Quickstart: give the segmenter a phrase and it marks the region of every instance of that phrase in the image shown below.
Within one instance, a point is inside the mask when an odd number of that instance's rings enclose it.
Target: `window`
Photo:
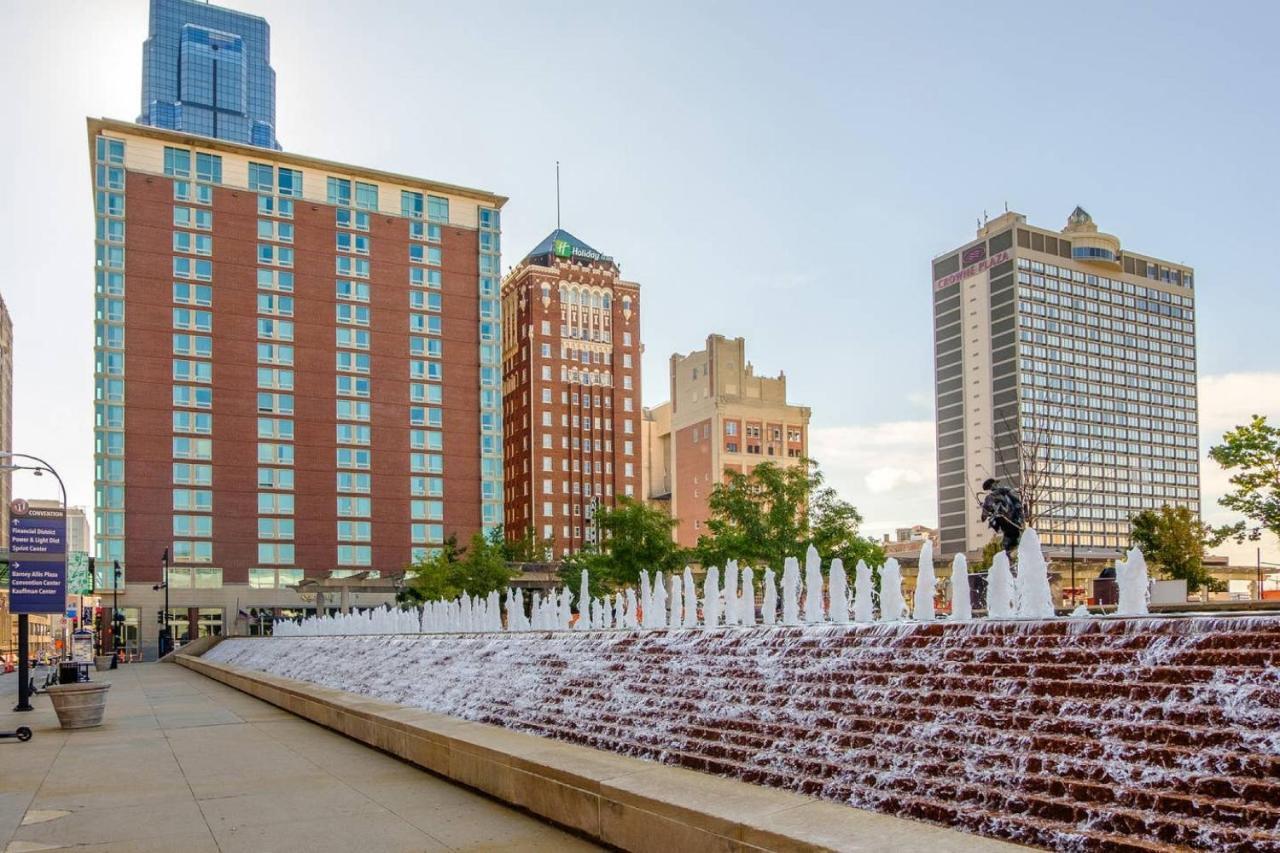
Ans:
[[[253,589],[271,589],[276,587],[276,570],[272,569],[251,568],[248,575],[249,587]]]
[[[331,176],[327,178],[327,200],[329,204],[347,207],[351,206],[351,184],[350,180],[337,178]]]
[[[351,472],[339,471],[337,475],[337,491],[343,493],[355,493],[366,494],[371,491],[371,475]]]
[[[365,377],[340,375],[336,377],[336,393],[340,396],[359,397],[366,398],[370,395],[371,385],[371,380]]]
[[[172,364],[172,377],[174,381],[185,382],[195,382],[210,383],[212,379],[212,363],[203,361],[194,361],[182,359],[173,359]]]
[[[336,427],[336,439],[339,444],[371,445],[371,427],[365,424],[339,423]]]
[[[257,397],[257,411],[264,414],[270,414],[293,415],[293,395],[265,392],[258,392]]]
[[[364,305],[340,304],[335,305],[336,313],[336,322],[343,324],[350,324],[368,326],[370,321],[370,308]]]
[[[337,549],[337,561],[339,565],[355,565],[366,566],[371,564],[371,546],[365,545],[339,545]]]
[[[358,349],[368,349],[370,345],[370,333],[366,330],[350,328],[340,328],[336,330],[336,345],[340,347]]]
[[[403,190],[401,192],[401,212],[402,216],[417,218],[422,218],[424,211],[424,198],[422,193]]]
[[[181,459],[210,460],[212,455],[212,440],[195,438],[179,437],[175,436],[172,441],[173,445],[173,457]]]
[[[294,198],[301,198],[303,194],[303,172],[296,170],[282,167],[278,170],[279,180],[279,195]],[[289,213],[285,213],[282,205],[281,216],[290,216],[293,207],[289,206]]]
[[[180,537],[210,537],[212,533],[212,516],[204,515],[173,515],[173,535]]]
[[[281,515],[293,515],[295,506],[294,495],[288,493],[266,492],[260,492],[257,496],[258,514]]]
[[[174,540],[172,551],[174,562],[201,563],[207,563],[212,561],[212,542],[206,541]]]
[[[275,190],[273,166],[249,162],[248,167],[248,186],[250,190],[271,193]]]
[[[437,312],[441,311],[442,301],[442,295],[436,292],[416,291],[409,291],[409,306],[411,310]]]
[[[294,424],[293,420],[274,418],[257,418],[257,437],[261,439],[279,439],[291,441],[294,437]]]
[[[370,217],[367,211],[354,211],[344,208],[340,208],[335,211],[336,225],[340,228],[368,231],[370,226]]]
[[[192,278],[202,281],[212,281],[212,261],[181,257],[173,257],[173,276],[180,278]]]
[[[179,512],[210,512],[212,508],[212,491],[200,489],[173,489],[172,494],[172,510]]]
[[[371,454],[369,450],[341,447],[336,449],[336,464],[338,468],[357,469],[368,469],[370,465]]]
[[[356,182],[355,187],[355,206],[360,209],[365,210],[378,210],[378,187],[372,184]]]
[[[212,388],[182,385],[173,385],[172,403],[174,407],[203,408],[212,408]]]
[[[258,562],[269,564],[292,564],[294,560],[294,545],[290,543],[258,543]]]
[[[289,366],[293,365],[293,347],[288,345],[264,343],[257,343],[257,359],[259,363],[274,364]]]
[[[336,403],[337,416],[338,420],[359,421],[370,421],[371,404],[367,402],[339,399]]]
[[[369,236],[340,231],[335,234],[336,246],[337,251],[366,255],[369,253]]]
[[[258,518],[257,523],[258,539],[294,539],[294,520],[290,518]],[[293,495],[266,495],[266,497],[287,497],[292,499]]]
[[[371,517],[371,498],[346,497],[337,497],[337,515],[341,517]]]
[[[449,199],[435,196],[427,196],[428,208],[428,220],[435,222],[443,222],[447,223],[449,220]]]
[[[338,280],[336,283],[336,295],[338,299],[364,302],[368,302],[370,297],[370,285],[367,283],[348,280]]]
[[[164,148],[163,163],[164,175],[174,177],[189,178],[191,173],[191,153],[187,150],[167,146]]]
[[[258,468],[257,475],[257,484],[259,488],[270,489],[292,490],[294,486],[294,471],[287,468]]]
[[[292,296],[260,293],[257,298],[258,313],[289,317],[293,315],[294,302]]]
[[[275,340],[288,341],[293,341],[294,326],[292,321],[264,318],[257,318],[257,329],[258,337]]]
[[[336,370],[343,372],[349,372],[366,374],[370,372],[371,360],[369,354],[356,352],[338,351],[336,355]]]
[[[196,153],[196,179],[209,183],[220,184],[222,179],[222,161],[220,156],[207,153]]]
[[[212,288],[208,285],[192,285],[184,283],[173,283],[173,301],[180,304],[186,304],[206,307],[212,305]]]
[[[294,274],[288,270],[261,269],[256,270],[257,276],[257,286],[262,289],[275,290],[290,293],[294,291]]]
[[[340,542],[367,542],[371,540],[371,521],[357,521],[339,520],[337,524],[337,537]]]
[[[341,255],[336,258],[336,271],[339,276],[350,277],[368,278],[370,274],[370,263],[368,259],[364,258]]]

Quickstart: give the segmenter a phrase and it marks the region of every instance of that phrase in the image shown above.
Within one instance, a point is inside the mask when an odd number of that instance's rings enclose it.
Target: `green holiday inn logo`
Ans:
[[[555,256],[563,258],[571,258],[573,254],[572,246],[569,241],[562,239],[556,239],[553,245],[553,252]]]

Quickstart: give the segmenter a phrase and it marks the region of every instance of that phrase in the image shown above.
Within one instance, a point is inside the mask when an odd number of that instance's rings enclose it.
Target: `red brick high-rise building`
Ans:
[[[98,588],[109,588],[112,563],[123,565],[126,633],[145,653],[155,648],[163,554],[169,554],[169,601],[175,637],[226,631],[237,617],[257,620],[315,605],[292,588],[306,578],[400,571],[414,558],[502,522],[498,212],[506,199],[491,193],[215,139],[108,120],[88,121],[96,222],[96,358],[95,433]]]
[[[559,228],[539,244],[506,276],[502,283],[503,351],[505,524],[508,537],[514,539],[532,532],[537,539],[550,541],[556,556],[577,552],[596,538],[592,517],[595,506],[613,507],[619,495],[641,498],[640,385],[640,323],[639,284],[622,280],[618,263]]]

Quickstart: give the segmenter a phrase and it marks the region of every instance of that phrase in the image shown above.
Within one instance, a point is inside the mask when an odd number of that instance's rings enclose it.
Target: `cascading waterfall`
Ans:
[[[914,594],[914,618],[918,621],[932,621],[935,617],[935,609],[934,594],[936,586],[936,577],[933,561],[932,542],[926,538],[920,551],[917,581]]]
[[[639,573],[639,591],[631,587],[591,599],[589,573],[582,570],[577,596],[568,588],[530,594],[527,612],[524,591],[513,587],[479,596],[464,593],[455,599],[426,602],[417,609],[381,608],[272,623],[278,636],[555,631],[574,630],[646,630],[754,626],[757,622],[753,569],[727,560],[722,587],[719,569],[710,566],[703,581],[701,602],[690,566],[679,572]],[[851,615],[849,581],[841,559],[832,560],[825,592],[819,553],[811,546],[806,553],[803,578],[797,558],[785,559],[780,592],[773,568],[763,568],[760,620],[764,625],[843,624],[874,622],[876,597],[871,569],[861,560],[856,564]],[[1023,533],[1016,578],[1006,552],[997,553],[988,575],[987,617],[1046,619],[1055,616],[1045,561],[1034,529]],[[891,557],[880,570],[879,621],[896,622],[911,618],[923,622],[936,618],[934,595],[937,580],[930,541],[923,542],[913,609],[903,597],[901,566]],[[1133,549],[1116,565],[1120,597],[1117,615],[1147,615],[1149,583],[1146,561],[1140,550]],[[962,554],[953,559],[951,571],[951,621],[972,620],[967,562]],[[1072,617],[1087,616],[1087,611],[1076,611]]]
[[[967,561],[963,553],[955,555],[952,566],[951,578],[952,612],[950,617],[952,621],[966,621],[972,619],[972,613],[970,589],[968,581],[968,572]]]

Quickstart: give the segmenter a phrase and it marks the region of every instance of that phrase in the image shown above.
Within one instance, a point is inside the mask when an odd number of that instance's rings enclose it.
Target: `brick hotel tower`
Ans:
[[[502,483],[499,336],[499,211],[506,199],[491,193],[159,128],[90,118],[88,136],[96,222],[95,435],[98,590],[109,589],[112,561],[123,565],[126,632],[146,654],[155,649],[163,553],[170,553],[169,596],[174,635],[227,632],[237,616],[250,624],[315,604],[290,588],[305,578],[398,571],[454,534],[461,540],[501,522]],[[380,601],[362,593],[353,604],[369,606]]]
[[[596,537],[591,519],[593,505],[613,506],[618,495],[640,497],[640,345],[639,285],[622,280],[618,263],[559,228],[539,244],[506,276],[502,283],[503,351],[505,522],[508,537],[515,539],[532,530],[538,538],[550,541],[557,556],[579,551]]]

